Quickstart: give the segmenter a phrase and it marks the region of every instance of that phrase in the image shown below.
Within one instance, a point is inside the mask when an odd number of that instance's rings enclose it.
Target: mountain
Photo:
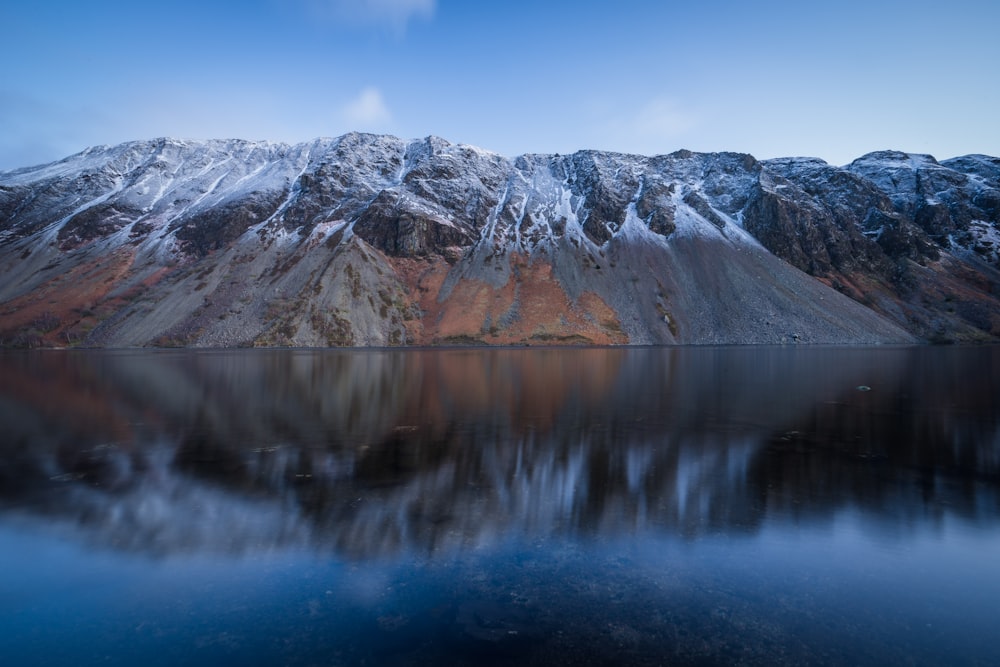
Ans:
[[[931,157],[894,152],[871,153],[842,168],[809,157],[760,161],[745,154],[680,152],[650,157],[590,151],[566,155],[505,156],[434,137],[409,141],[387,136],[354,133],[297,145],[232,140],[200,142],[160,139],[93,148],[55,163],[0,173],[0,343],[9,346],[66,345],[111,346],[380,346],[446,344],[553,344],[892,343],[917,341],[994,341],[1000,339],[1000,158],[975,155],[938,162]]]

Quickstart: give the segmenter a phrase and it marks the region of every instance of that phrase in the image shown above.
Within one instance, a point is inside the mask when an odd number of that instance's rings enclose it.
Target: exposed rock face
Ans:
[[[938,163],[932,157],[874,152],[841,169],[807,157],[759,161],[748,155],[679,153],[650,157],[583,151],[570,156],[526,155],[512,159],[434,137],[410,142],[387,136],[350,134],[294,146],[236,141],[188,142],[164,139],[91,149],[54,164],[0,173],[0,341],[4,345],[293,345],[298,346],[481,343],[873,343],[917,340],[996,340],[1000,335],[1000,158],[968,156]]]

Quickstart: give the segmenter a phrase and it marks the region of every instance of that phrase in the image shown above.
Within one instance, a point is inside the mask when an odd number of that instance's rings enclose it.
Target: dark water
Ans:
[[[0,659],[2,665],[457,665],[662,664],[997,665],[1000,656],[1000,348],[790,348],[438,350],[422,351],[57,352],[0,354]]]

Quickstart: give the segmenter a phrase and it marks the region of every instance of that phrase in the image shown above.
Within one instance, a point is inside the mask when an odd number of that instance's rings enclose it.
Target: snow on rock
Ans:
[[[296,145],[235,140],[185,141],[165,138],[92,148],[51,164],[0,173],[0,306],[6,308],[0,331],[24,331],[41,316],[29,305],[43,290],[69,323],[38,336],[51,344],[54,337],[102,344],[345,344],[443,341],[504,342],[560,340],[665,343],[713,340],[782,342],[788,331],[763,332],[722,303],[741,295],[729,278],[764,281],[748,307],[780,312],[812,308],[813,284],[863,303],[841,306],[843,318],[861,323],[797,338],[831,342],[908,340],[900,326],[924,338],[937,331],[959,331],[965,337],[1000,335],[988,312],[994,307],[1000,210],[1000,159],[977,155],[947,160],[890,151],[869,154],[842,168],[809,157],[759,161],[747,154],[678,152],[653,157],[586,150],[569,155],[530,154],[512,158],[435,137],[408,140],[382,135],[352,133]],[[735,272],[706,296],[720,307],[698,307],[679,291],[695,289],[683,270],[700,274],[702,288],[727,272]],[[462,318],[449,320],[448,301],[455,293],[472,300]],[[952,309],[913,305],[930,293],[950,299]],[[952,261],[972,268],[956,283]],[[867,319],[871,308],[897,323]],[[712,253],[716,264],[705,264],[699,253]]]

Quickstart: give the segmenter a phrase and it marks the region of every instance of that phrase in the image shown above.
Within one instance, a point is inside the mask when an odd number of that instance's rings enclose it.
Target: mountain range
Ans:
[[[747,154],[678,152],[650,157],[594,151],[510,157],[433,137],[409,141],[390,136],[354,133],[295,145],[234,140],[200,142],[160,139],[93,148],[50,164],[0,173],[0,345],[12,347],[58,346],[338,346],[582,344],[717,344],[975,342],[1000,340],[1000,158],[974,154],[938,162],[932,156],[889,151],[870,153],[841,168],[812,157],[758,160]]]

